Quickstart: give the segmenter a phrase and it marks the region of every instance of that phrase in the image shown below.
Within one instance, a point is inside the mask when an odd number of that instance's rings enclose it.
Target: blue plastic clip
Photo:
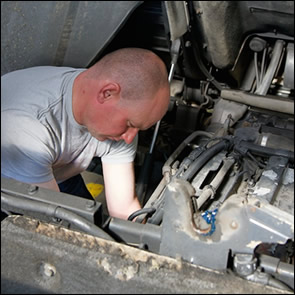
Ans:
[[[209,232],[205,234],[202,235],[207,236],[209,236],[213,234],[216,228],[215,223],[216,220],[215,217],[218,211],[218,208],[216,208],[216,209],[212,211],[208,210],[202,213],[201,215],[207,223],[207,224],[211,224],[211,228]]]

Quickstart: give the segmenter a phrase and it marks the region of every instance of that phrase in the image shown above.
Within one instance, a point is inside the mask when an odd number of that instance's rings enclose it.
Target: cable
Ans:
[[[267,165],[260,162],[248,151],[246,154],[249,158],[253,160],[259,167],[259,168],[264,169],[266,166]]]
[[[144,205],[145,203],[145,197],[150,176],[152,170],[153,158],[153,151],[155,146],[156,140],[160,126],[161,120],[159,120],[156,124],[153,135],[152,141],[149,150],[148,154],[145,155],[144,162],[138,178],[138,182],[136,190],[137,195],[141,204]],[[175,39],[177,40],[172,41],[171,48],[170,47],[171,57],[171,65],[168,77],[168,82],[170,85],[174,74],[176,64],[179,56],[181,43],[179,39]]]
[[[247,154],[248,150],[249,151],[253,154],[259,155],[262,156],[278,156],[287,158],[292,162],[294,162],[294,152],[288,150],[282,149],[271,148],[266,146],[263,146],[249,142],[243,140],[237,145],[235,145],[235,149],[242,154]]]
[[[129,221],[131,221],[136,217],[142,214],[153,214],[156,210],[156,208],[150,207],[151,208],[146,208],[140,209],[132,213],[128,218]]]
[[[188,9],[190,14],[190,18],[194,20],[190,27],[191,28],[190,35],[190,41],[191,39],[193,45],[192,47],[196,62],[199,68],[206,77],[208,82],[211,82],[220,92],[222,89],[222,87],[220,83],[216,80],[215,79],[207,69],[202,60],[201,56],[197,42],[196,43],[197,37],[196,39],[197,34],[195,31],[195,18],[194,7],[192,1],[188,1]]]

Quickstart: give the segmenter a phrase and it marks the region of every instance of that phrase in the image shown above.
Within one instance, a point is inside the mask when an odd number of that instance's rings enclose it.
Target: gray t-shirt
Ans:
[[[119,163],[132,162],[135,158],[137,142],[137,136],[132,143],[128,145],[122,140],[117,142],[108,140],[102,142],[92,137],[85,127],[75,121],[72,110],[72,88],[75,77],[86,69],[77,69],[66,67],[41,66],[12,72],[1,77],[1,176],[15,179],[24,182],[32,183],[47,182],[54,178],[59,183],[87,169],[93,157],[101,157],[102,162]]]

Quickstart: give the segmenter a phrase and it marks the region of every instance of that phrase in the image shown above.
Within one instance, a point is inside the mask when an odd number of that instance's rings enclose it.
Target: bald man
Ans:
[[[123,48],[108,54],[88,69],[77,69],[65,67],[40,66],[12,72],[1,77],[1,171],[2,177],[10,178],[42,187],[90,198],[90,194],[87,190],[80,174],[87,169],[93,157],[101,157],[102,163],[107,205],[110,216],[127,219],[129,215],[141,208],[135,192],[135,180],[133,163],[136,153],[138,131],[148,129],[164,116],[168,107],[170,95],[166,68],[162,60],[151,51],[137,48]]]

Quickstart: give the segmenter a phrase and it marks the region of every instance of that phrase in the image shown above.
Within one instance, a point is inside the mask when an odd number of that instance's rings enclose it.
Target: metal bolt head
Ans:
[[[28,194],[32,195],[36,193],[37,192],[39,187],[35,185],[30,185],[28,189]]]
[[[55,276],[57,271],[56,270],[55,266],[51,265],[53,264],[46,263],[42,263],[41,266],[41,272],[44,276],[48,277],[52,277]]]
[[[95,207],[96,203],[94,200],[87,200],[86,203],[86,205],[85,205],[87,209],[91,209]]]
[[[238,227],[238,223],[234,220],[232,220],[230,224],[230,227],[233,229],[237,229]]]
[[[241,276],[245,277],[253,273],[257,268],[257,258],[253,256],[255,255],[249,254],[247,254],[239,253],[235,255],[234,260],[234,268],[235,272],[239,274]]]

